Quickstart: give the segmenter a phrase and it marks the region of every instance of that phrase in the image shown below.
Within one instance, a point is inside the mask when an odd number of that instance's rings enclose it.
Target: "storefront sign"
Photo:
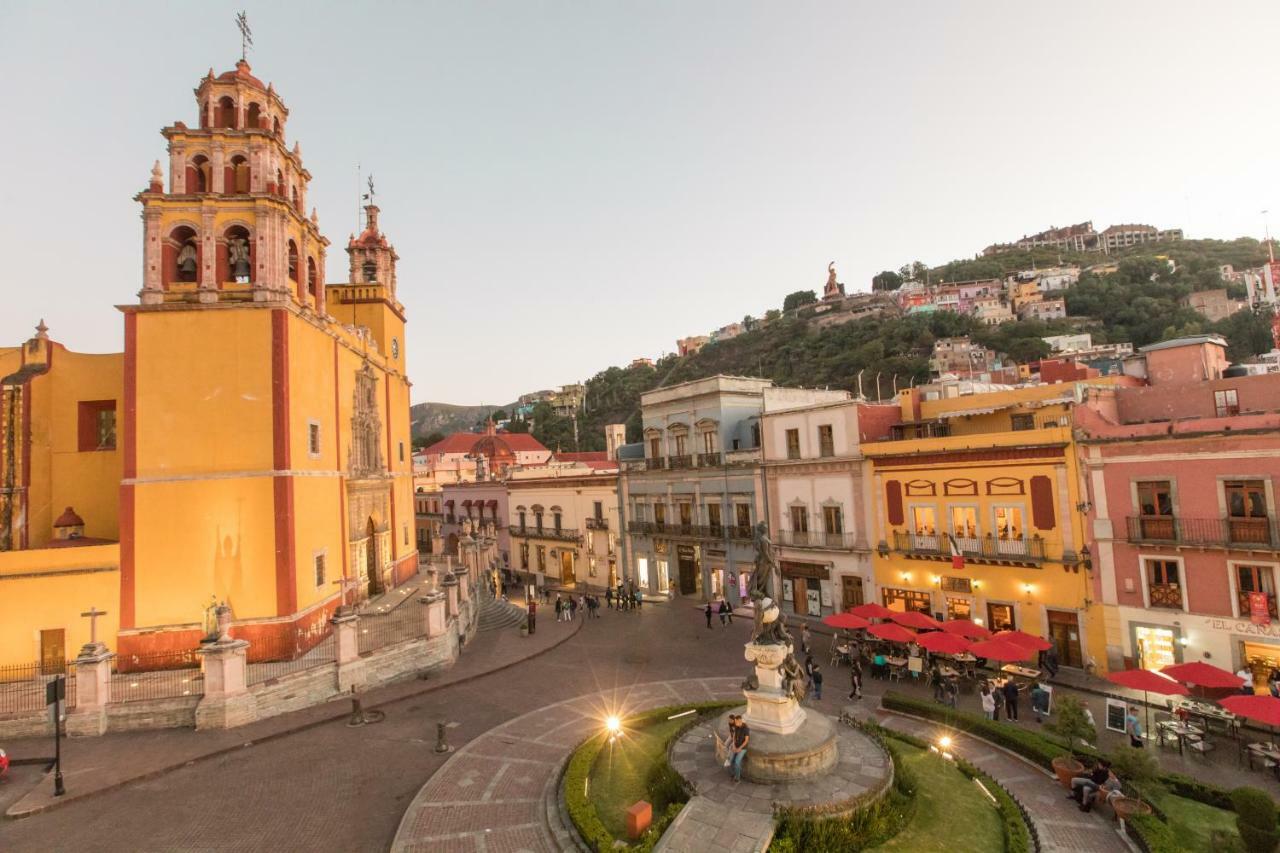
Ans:
[[[780,567],[784,577],[801,578],[810,578],[822,580],[829,580],[829,567],[819,564],[803,563],[788,561],[780,561]]]
[[[1269,611],[1269,606],[1268,597],[1265,593],[1259,592],[1249,592],[1248,596],[1250,615],[1250,621],[1256,625],[1269,625],[1271,621]]]
[[[1259,636],[1280,639],[1280,629],[1272,623],[1258,624],[1242,620],[1233,620],[1217,618],[1210,618],[1205,620],[1206,625],[1213,630],[1227,631],[1243,635]]]

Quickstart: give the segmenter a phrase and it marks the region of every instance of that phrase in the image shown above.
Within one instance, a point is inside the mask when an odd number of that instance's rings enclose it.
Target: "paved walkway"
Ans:
[[[572,832],[560,816],[558,787],[562,769],[575,748],[592,734],[601,730],[607,715],[633,713],[666,705],[741,697],[740,678],[710,678],[649,683],[599,692],[556,703],[525,714],[481,734],[459,749],[423,786],[405,812],[391,848],[394,853],[468,853],[490,851],[560,851],[574,848]]]
[[[1128,848],[1127,843],[1118,833],[1114,823],[1099,813],[1082,814],[1075,802],[1067,799],[1065,789],[1047,772],[984,741],[953,730],[946,732],[952,737],[952,751],[981,769],[1000,783],[1020,801],[1037,829],[1043,853],[1107,853]],[[874,720],[887,728],[904,732],[932,742],[942,728],[934,723],[858,704],[850,706],[855,717]]]
[[[25,817],[140,780],[151,779],[166,772],[348,717],[351,701],[345,697],[303,710],[278,716],[233,729],[198,732],[188,728],[131,732],[62,740],[65,796],[54,798],[52,775],[42,777],[32,790],[8,807],[6,817]],[[461,683],[528,660],[564,642],[583,626],[580,622],[520,638],[517,627],[481,634],[463,649],[457,664],[426,681],[411,679],[362,692],[362,707],[369,709]],[[13,759],[51,756],[51,738],[32,738],[8,742],[3,746]]]

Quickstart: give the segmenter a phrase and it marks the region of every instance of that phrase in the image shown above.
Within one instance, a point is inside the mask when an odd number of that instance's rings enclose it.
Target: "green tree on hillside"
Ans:
[[[891,270],[885,270],[872,277],[872,291],[890,291],[899,289],[903,282],[902,276]]]
[[[799,290],[787,295],[784,299],[782,309],[784,312],[817,302],[817,297],[814,290]]]

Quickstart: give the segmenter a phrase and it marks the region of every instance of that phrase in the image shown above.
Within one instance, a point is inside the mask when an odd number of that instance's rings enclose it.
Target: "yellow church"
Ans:
[[[198,121],[165,127],[167,169],[157,160],[146,189],[135,196],[142,208],[142,282],[136,300],[123,305],[124,353],[102,355],[77,354],[52,338],[42,322],[30,341],[0,351],[0,665],[40,662],[51,667],[74,656],[92,630],[120,656],[195,649],[204,634],[211,601],[229,604],[236,638],[304,649],[325,636],[334,609],[385,591],[416,572],[408,379],[405,369],[404,310],[396,295],[396,251],[380,229],[377,206],[368,205],[365,230],[348,241],[349,281],[324,284],[327,241],[305,201],[311,176],[287,135],[288,109],[272,85],[261,82],[243,59],[232,72],[206,75],[195,90]],[[84,618],[92,608],[107,615]]]

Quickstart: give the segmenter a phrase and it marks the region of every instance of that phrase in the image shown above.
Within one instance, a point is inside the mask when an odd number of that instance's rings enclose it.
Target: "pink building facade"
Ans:
[[[1280,665],[1280,629],[1276,593],[1280,585],[1280,527],[1277,523],[1276,485],[1280,471],[1280,375],[1224,377],[1225,351],[1216,341],[1193,340],[1182,346],[1162,348],[1149,386],[1091,390],[1074,412],[1093,539],[1093,593],[1104,605],[1109,668],[1140,667],[1155,670],[1171,664],[1201,660],[1233,671],[1248,666],[1261,686],[1269,668]]]

